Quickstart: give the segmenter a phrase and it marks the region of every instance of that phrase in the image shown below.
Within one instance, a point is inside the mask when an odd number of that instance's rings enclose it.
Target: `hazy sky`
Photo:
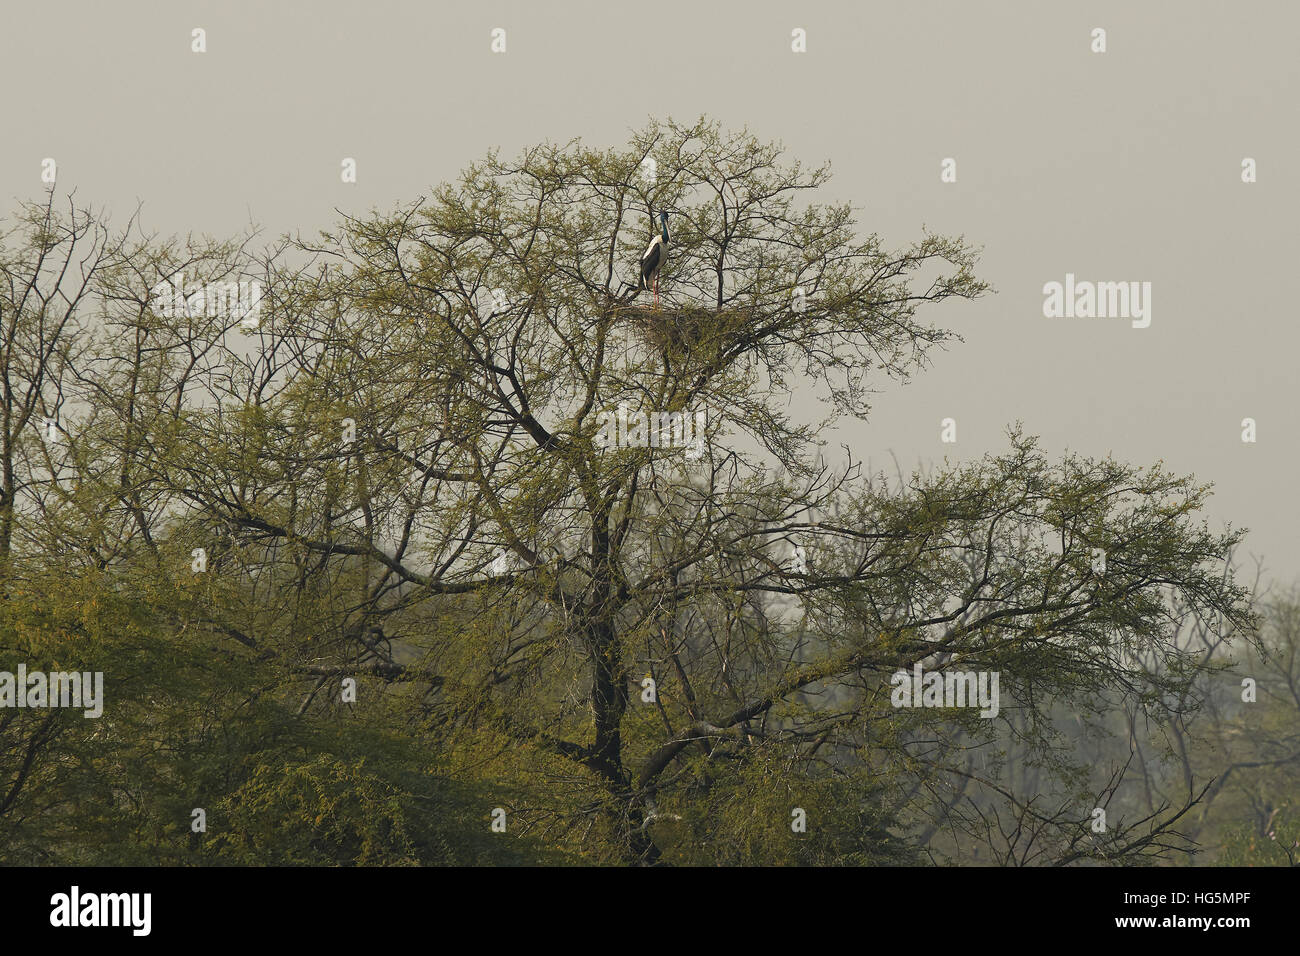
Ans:
[[[974,303],[947,302],[929,315],[965,336],[910,385],[880,394],[870,423],[847,423],[839,436],[872,465],[972,458],[1005,447],[1005,427],[1018,419],[1055,454],[1065,449],[1167,466],[1217,485],[1209,518],[1252,528],[1246,546],[1283,582],[1300,575],[1300,496],[1293,491],[1300,455],[1295,353],[1300,342],[1291,283],[1296,270],[1300,3],[727,2],[589,3],[239,2],[6,2],[0,15],[0,77],[7,99],[0,191],[6,206],[41,195],[41,159],[58,160],[59,186],[124,218],[140,201],[150,230],[232,234],[254,221],[269,234],[325,228],[336,216],[414,199],[496,145],[508,154],[542,139],[616,145],[651,115],[690,120],[702,113],[785,144],[793,157],[834,164],[827,197],[860,206],[862,227],[899,246],[919,236],[922,224],[984,246],[982,273],[998,292]],[[1136,330],[1126,319],[1044,318],[1042,286],[1069,273],[1082,280],[1151,282],[1151,327]],[[940,444],[940,421],[957,419],[958,443]],[[358,183],[340,182],[340,160],[357,158]],[[1241,182],[1242,158],[1257,160],[1258,183]],[[1240,441],[1245,416],[1258,421],[1258,443]],[[207,53],[191,53],[191,29],[206,29]],[[957,160],[957,183],[939,181],[944,157]],[[491,52],[491,30],[506,29],[506,53]],[[807,30],[807,53],[790,50],[794,28]],[[1093,53],[1091,31],[1106,29],[1107,53]]]

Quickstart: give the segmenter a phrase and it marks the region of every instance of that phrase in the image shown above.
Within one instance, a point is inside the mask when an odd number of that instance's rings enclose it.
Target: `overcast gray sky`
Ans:
[[[859,205],[863,227],[898,245],[917,237],[923,224],[984,246],[983,274],[999,292],[975,303],[946,303],[930,315],[965,336],[910,385],[880,395],[871,422],[845,424],[839,437],[873,465],[973,458],[1005,447],[1004,428],[1018,419],[1054,454],[1066,449],[1167,466],[1217,485],[1209,519],[1252,528],[1247,545],[1282,582],[1300,575],[1300,496],[1293,491],[1300,455],[1295,353],[1300,341],[1292,288],[1296,259],[1300,3],[784,2],[541,3],[247,2],[47,2],[6,2],[0,23],[0,74],[7,100],[0,192],[6,206],[41,195],[41,159],[58,161],[59,186],[124,218],[141,201],[148,229],[233,234],[253,221],[272,234],[327,227],[336,216],[414,199],[496,145],[508,154],[541,139],[618,145],[650,115],[690,120],[702,113],[785,144],[793,157],[834,164],[827,197]],[[1124,319],[1044,319],[1042,286],[1067,274],[1096,281],[1150,281],[1151,327],[1137,330]],[[940,444],[940,420],[957,419],[958,443]],[[339,182],[345,155],[358,160],[358,183]],[[1242,158],[1258,161],[1258,183],[1241,182]],[[191,54],[191,29],[206,29],[207,53]],[[1258,443],[1240,441],[1244,417],[1257,419]],[[939,181],[944,157],[957,160],[957,183]],[[491,52],[491,30],[506,29],[506,53]],[[806,30],[807,53],[791,52],[793,29]],[[1107,30],[1105,54],[1090,50],[1095,27]]]

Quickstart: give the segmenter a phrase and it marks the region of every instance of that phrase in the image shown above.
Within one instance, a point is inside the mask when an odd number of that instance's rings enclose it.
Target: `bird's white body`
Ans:
[[[644,278],[647,286],[656,278],[662,269],[667,257],[667,246],[663,241],[662,234],[657,234],[650,242],[641,260],[643,266],[653,260],[653,264],[647,269],[643,268]]]
[[[637,291],[648,288],[654,291],[655,307],[658,308],[658,278],[667,258],[667,250],[670,239],[667,224],[667,213],[660,213],[660,231],[653,237],[640,261]]]

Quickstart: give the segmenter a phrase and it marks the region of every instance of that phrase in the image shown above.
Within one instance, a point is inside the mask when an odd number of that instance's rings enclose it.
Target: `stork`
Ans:
[[[667,249],[670,240],[667,223],[668,217],[666,212],[661,212],[660,216],[661,232],[653,237],[640,261],[640,272],[637,290],[653,287],[655,307],[659,304],[657,285],[659,275],[667,256]]]

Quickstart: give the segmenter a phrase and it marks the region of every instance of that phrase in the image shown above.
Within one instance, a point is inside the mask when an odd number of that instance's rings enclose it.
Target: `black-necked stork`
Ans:
[[[638,291],[649,287],[653,288],[655,305],[658,308],[657,280],[667,257],[667,249],[670,239],[667,223],[668,217],[667,212],[661,212],[660,216],[661,232],[653,237],[640,261],[640,271]]]

